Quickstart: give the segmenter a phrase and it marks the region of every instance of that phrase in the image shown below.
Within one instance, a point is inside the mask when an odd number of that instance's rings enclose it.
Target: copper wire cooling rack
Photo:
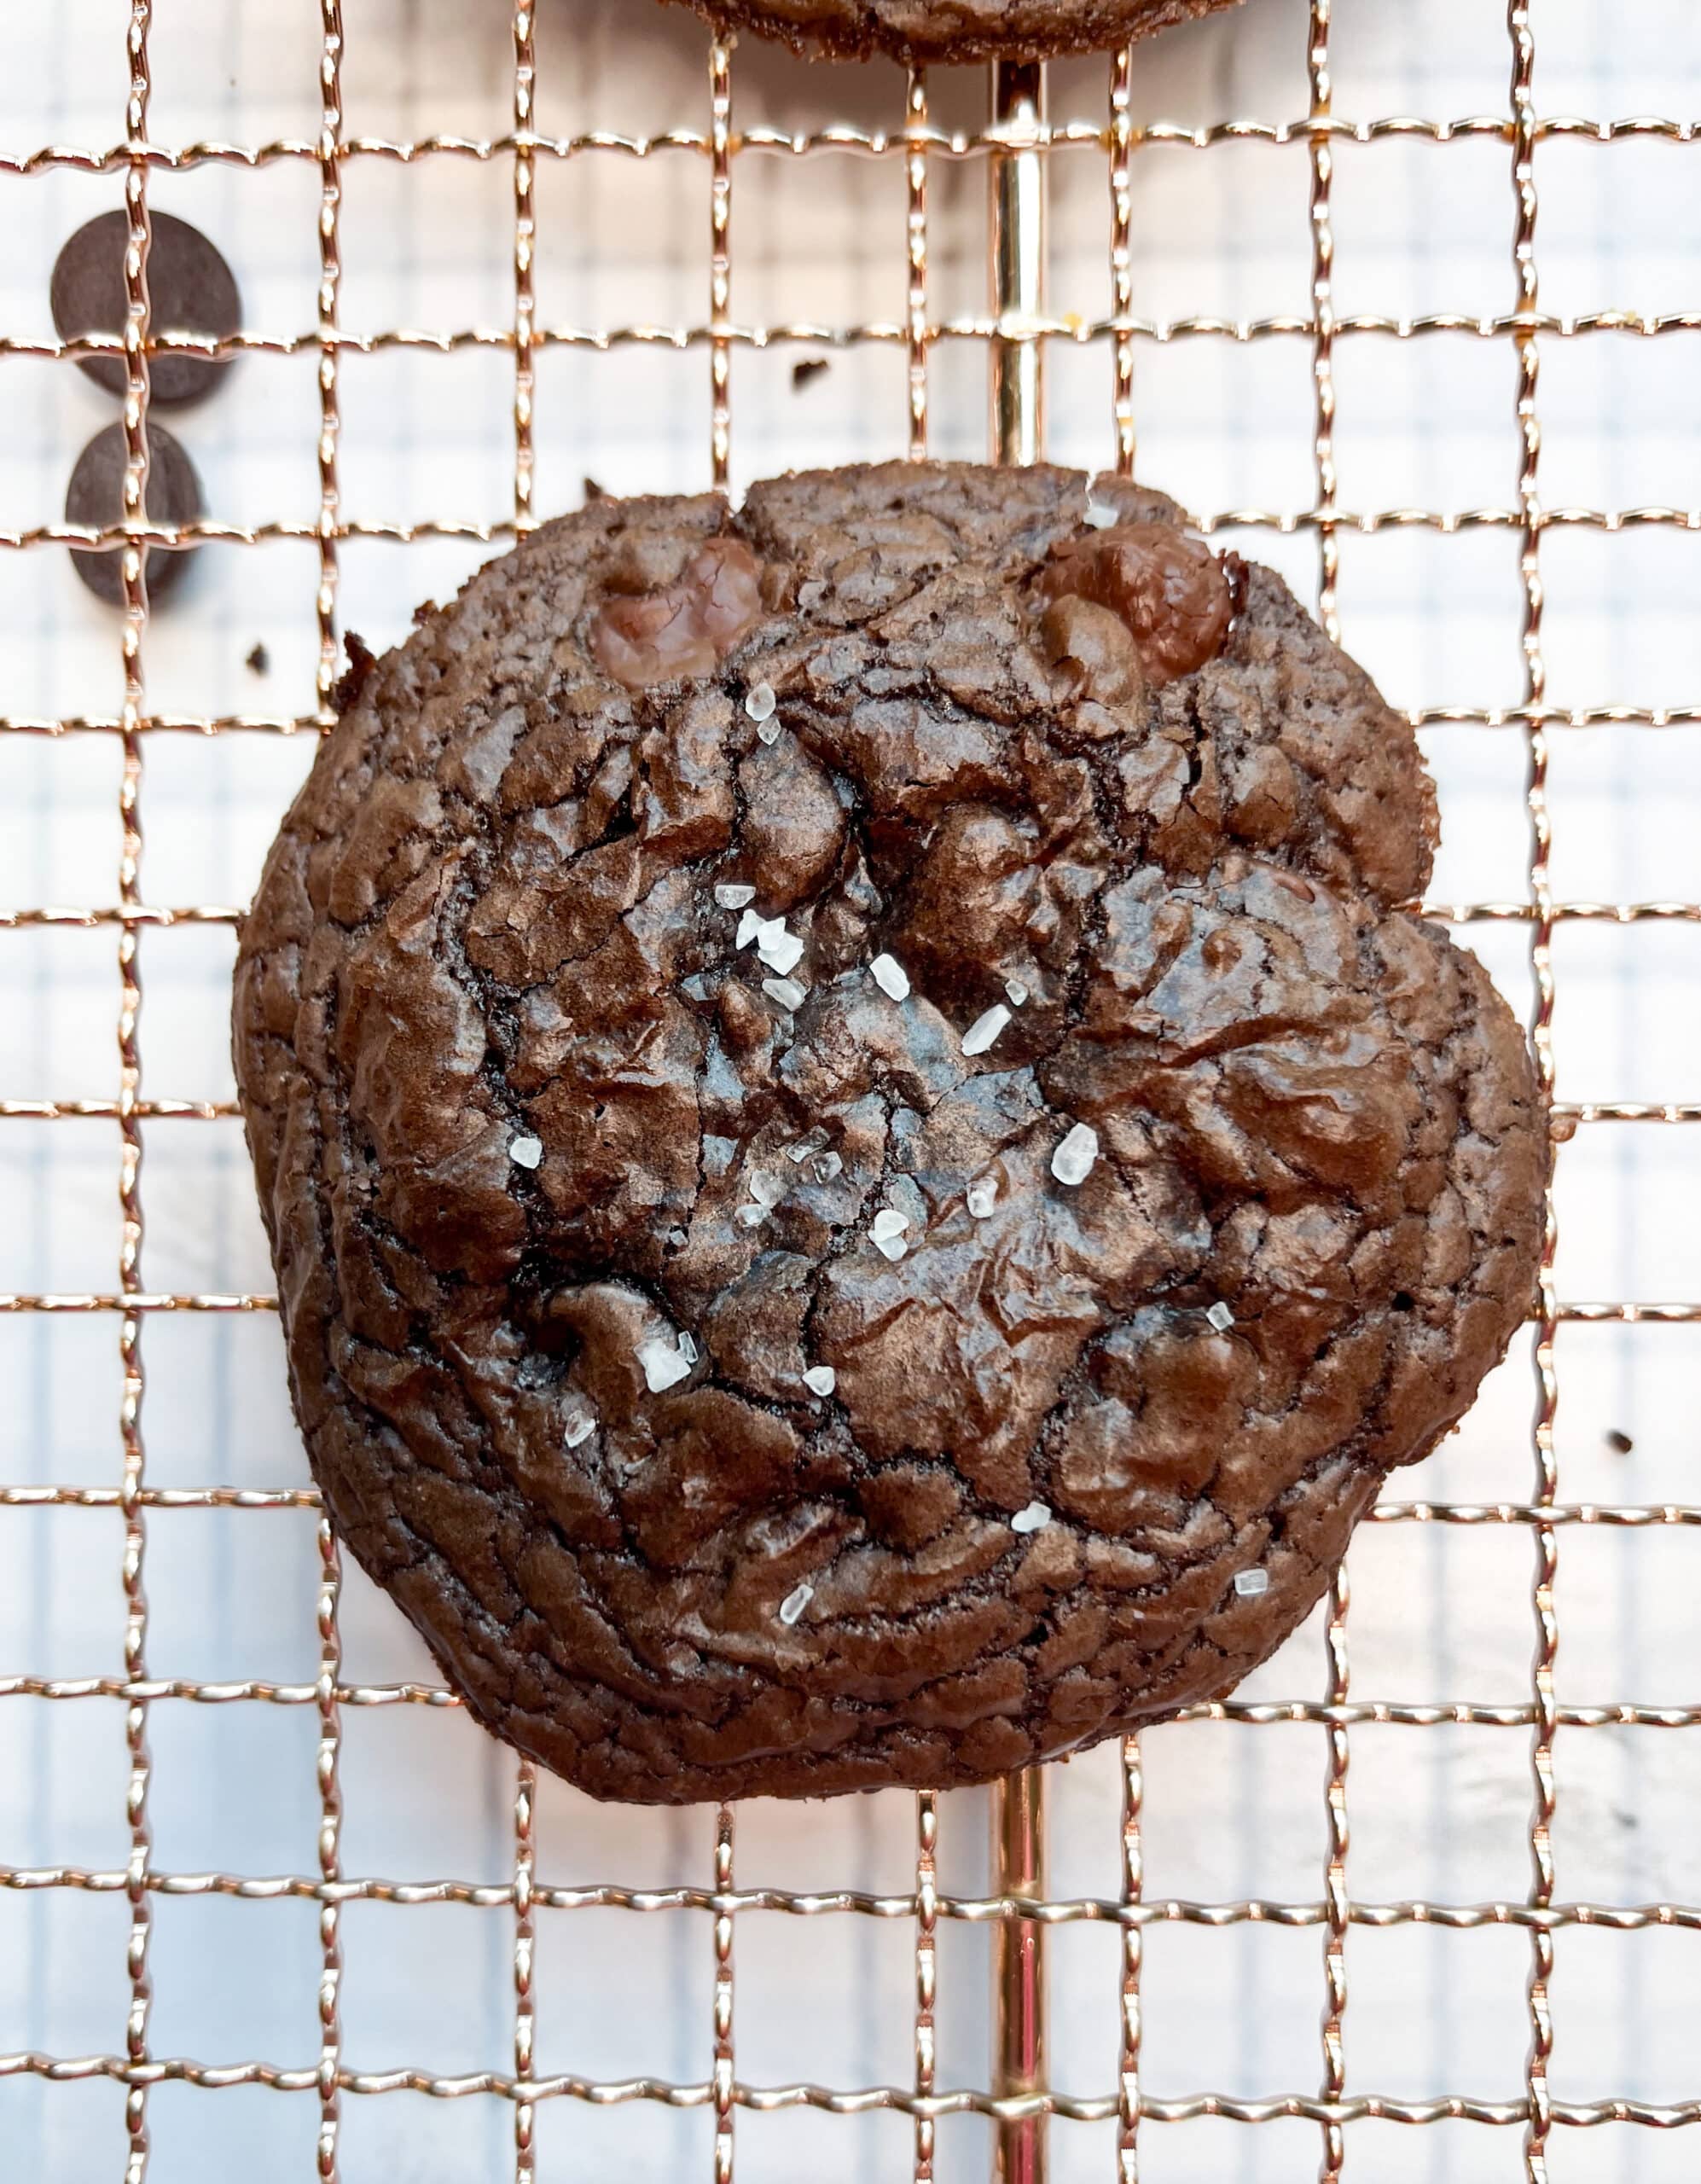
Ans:
[[[362,135],[345,125],[345,78],[362,10],[322,0],[318,132],[258,144],[161,142],[154,133],[148,0],[113,10],[125,41],[123,133],[109,142],[0,148],[15,206],[34,177],[62,172],[121,181],[131,240],[123,336],[73,343],[0,337],[0,365],[121,354],[128,376],[124,522],[98,535],[62,523],[0,530],[0,555],[55,553],[71,542],[122,546],[117,711],[0,717],[0,739],[116,739],[122,856],[105,903],[12,907],[0,925],[110,933],[116,960],[117,1089],[112,1097],[0,1101],[7,1124],[109,1131],[118,1183],[110,1282],[97,1291],[0,1295],[0,1314],[93,1316],[113,1332],[121,1368],[116,1484],[0,1483],[0,1525],[32,1508],[116,1512],[122,1566],[79,1564],[79,1583],[119,1582],[111,1672],[74,1678],[0,1659],[0,1699],[122,1709],[127,1857],[107,1866],[0,1864],[0,1901],[65,1891],[119,1898],[129,1929],[108,1970],[126,1996],[120,2041],[107,2051],[0,2053],[0,2094],[97,2080],[121,2093],[107,2166],[138,2183],[199,2175],[214,2094],[252,2088],[316,2119],[296,2166],[262,2117],[247,2165],[254,2176],[398,2175],[355,2111],[400,2098],[477,2106],[502,2120],[479,2174],[1136,2177],[1692,2175],[1701,2090],[1693,2062],[1701,1902],[1566,1895],[1554,1843],[1569,1751],[1701,1728],[1701,1705],[1565,1698],[1559,1678],[1560,1538],[1597,1526],[1623,1535],[1628,1589],[1653,1571],[1653,1546],[1701,1525],[1681,1500],[1562,1500],[1556,1441],[1560,1362],[1574,1329],[1701,1322],[1701,1301],[1589,1301],[1560,1295],[1551,1195],[1540,1298],[1522,1360],[1534,1360],[1528,1487],[1503,1500],[1400,1499],[1397,1478],[1367,1534],[1487,1531],[1533,1546],[1528,1686],[1489,1703],[1448,1694],[1423,1701],[1361,1695],[1349,1682],[1349,1585],[1344,1572],[1321,1618],[1323,1687],[1314,1699],[1262,1684],[1123,1748],[1100,1810],[1110,1884],[1094,1893],[1051,1891],[1047,1769],[983,1800],[919,1798],[909,1806],[913,1880],[889,1889],[763,1885],[737,1861],[731,1811],[680,1823],[697,1831],[699,1879],[662,1887],[599,1881],[568,1833],[539,1850],[537,1801],[555,1786],[508,1769],[511,1870],[499,1880],[379,1878],[346,1858],[341,1776],[351,1715],[393,1707],[445,1724],[456,1701],[434,1682],[353,1682],[345,1676],[339,1618],[350,1576],[308,1484],[157,1485],[148,1457],[149,1339],[163,1317],[268,1314],[270,1297],[151,1284],[144,1253],[144,1134],[229,1121],[228,1099],[156,1096],[144,1083],[142,968],[175,927],[235,925],[239,906],[155,901],[143,881],[147,761],[160,737],[306,737],[329,721],[340,670],[340,583],[351,541],[467,540],[475,546],[526,530],[537,504],[533,402],[551,351],[686,351],[708,379],[701,478],[735,475],[741,371],[760,351],[877,350],[902,359],[902,398],[875,430],[880,446],[914,456],[942,432],[940,366],[984,350],[991,390],[990,454],[1007,462],[1043,451],[1048,369],[1089,361],[1106,467],[1133,470],[1141,375],[1170,345],[1298,349],[1308,357],[1309,493],[1300,506],[1200,511],[1210,526],[1309,555],[1321,618],[1339,632],[1343,543],[1399,532],[1501,534],[1516,549],[1516,590],[1492,641],[1518,663],[1518,688],[1495,703],[1444,703],[1413,711],[1445,779],[1448,739],[1521,746],[1524,886],[1502,897],[1431,905],[1436,916],[1511,938],[1527,962],[1536,1053],[1551,1090],[1556,935],[1572,924],[1655,929],[1701,920],[1695,901],[1560,899],[1551,863],[1550,764],[1559,740],[1694,735],[1701,703],[1550,702],[1544,655],[1544,550],[1554,533],[1701,531],[1701,512],[1672,506],[1547,506],[1542,497],[1541,371],[1594,340],[1664,343],[1701,332],[1701,312],[1593,308],[1563,315],[1542,305],[1537,179],[1566,142],[1669,146],[1675,160],[1697,124],[1644,115],[1543,117],[1536,102],[1543,0],[1505,10],[1507,96],[1499,108],[1447,119],[1336,113],[1331,0],[1288,8],[1304,43],[1305,109],[1283,117],[1168,124],[1135,119],[1151,48],[1110,55],[1098,112],[1048,119],[1045,71],[991,71],[979,125],[939,119],[938,92],[921,74],[881,74],[900,96],[885,125],[740,126],[738,84],[758,63],[708,43],[700,121],[652,134],[539,128],[540,62],[572,71],[572,5],[511,27],[512,128],[492,136]],[[216,353],[303,354],[315,361],[318,511],[310,520],[218,516],[178,532],[147,521],[149,358],[214,346],[151,325],[149,199],[161,175],[292,167],[316,179],[317,313],[293,334],[241,332]],[[296,540],[316,555],[316,671],[311,704],[275,713],[160,710],[149,700],[146,546]],[[1245,1741],[1297,1724],[1313,1732],[1324,1794],[1315,1888],[1279,1896],[1158,1896],[1146,1886],[1154,1738],[1198,1724]],[[1161,150],[1207,162],[1249,144],[1303,158],[1309,169],[1309,303],[1298,311],[1248,317],[1143,314],[1135,245],[1136,163]],[[511,514],[390,521],[349,516],[340,476],[345,361],[392,350],[511,358]],[[1337,386],[1350,346],[1480,344],[1510,361],[1501,450],[1508,498],[1460,511],[1351,508],[1338,497]],[[341,223],[350,177],[380,166],[468,162],[512,177],[512,314],[507,323],[345,332]],[[301,1512],[317,1525],[314,1676],[206,1682],[154,1673],[152,1540],[178,1511]],[[1497,195],[1478,209],[1500,237],[1504,296],[1491,310],[1337,313],[1337,166],[1346,150],[1396,141],[1492,151]],[[316,1723],[317,1870],[180,1871],[155,1856],[151,1751],[162,1709],[252,1708],[264,1723],[302,1710]],[[1518,1838],[1528,1850],[1523,1891],[1461,1901],[1443,1886],[1381,1901],[1355,1892],[1350,1856],[1349,1757],[1397,1729],[1390,1763],[1415,1769],[1454,1729],[1518,1744]],[[702,314],[688,322],[548,323],[535,282],[540,177],[572,162],[679,163],[698,176]],[[352,1907],[453,1905],[505,1936],[509,2055],[497,2067],[363,2066],[345,2028],[345,1914]],[[740,190],[763,162],[787,171],[831,158],[894,166],[903,197],[890,235],[905,308],[886,320],[754,322],[734,309]],[[1522,1955],[1515,1993],[1523,2084],[1484,2094],[1397,2077],[1398,2089],[1358,2065],[1349,1972],[1372,1935],[1508,1930]],[[316,2048],[281,2059],[194,2057],[160,2040],[151,1944],[163,1907],[181,1897],[316,1908]],[[1309,2073],[1274,2091],[1158,2090],[1156,1950],[1173,1930],[1300,1929],[1311,1958]],[[810,2010],[831,2010],[810,1965],[823,1924],[902,1937],[912,1980],[909,2070],[885,2082],[776,2082],[749,2074],[740,2058],[740,1933],[768,1914],[789,1922],[791,1977]],[[688,2039],[697,2065],[675,2076],[597,2077],[543,2065],[545,1928],[577,1949],[573,1920],[696,1914],[707,2006]],[[1569,2052],[1555,1967],[1589,1929],[1671,1929],[1691,1955],[1661,1988],[1655,2014],[1688,2011],[1687,2085],[1666,2099],[1615,2092],[1586,2030]],[[1052,312],[1046,298],[1048,188],[1096,161],[1107,279],[1095,313]],[[955,2078],[941,2067],[946,1938],[959,1929],[989,1937],[983,2065]],[[986,301],[954,316],[934,302],[943,220],[972,201],[954,185],[983,169],[988,179]],[[1673,1098],[1559,1100],[1558,1175],[1596,1133],[1660,1133],[1701,1120],[1701,1105]],[[9,2130],[0,2106],[0,2175],[26,2184],[95,2175],[55,2166],[40,2115]],[[659,2108],[701,2122],[663,2166],[646,2167],[636,2126]],[[1413,2018],[1464,2006],[1444,1982],[1396,1979],[1391,2003]],[[1083,1928],[1113,1945],[1089,1993],[1058,1953]],[[1102,2079],[1083,2086],[1072,2047],[1084,2010],[1104,2028]],[[803,2144],[763,2135],[766,2118],[813,2111],[822,2129]],[[158,2142],[161,2100],[194,2093],[169,2150]],[[1259,2005],[1218,1962],[1222,2013]],[[1365,2048],[1380,2064],[1407,2036],[1367,2026]],[[1293,1751],[1262,1774],[1272,1806],[1286,1793]],[[1229,39],[1257,9],[1187,36]],[[966,1884],[946,1885],[955,1831]]]

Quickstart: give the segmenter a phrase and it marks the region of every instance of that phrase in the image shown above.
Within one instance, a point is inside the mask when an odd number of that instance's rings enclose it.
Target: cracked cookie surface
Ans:
[[[804,57],[861,60],[881,52],[915,66],[974,62],[996,59],[1033,61],[1068,54],[1100,51],[1238,3],[1236,0],[685,0],[721,34],[746,30],[782,41]]]
[[[1460,1416],[1528,1308],[1536,1262],[1546,1129],[1524,1039],[1476,961],[1399,906],[1422,893],[1437,830],[1414,735],[1266,570],[1211,555],[1160,495],[1060,470],[897,465],[771,480],[733,513],[719,497],[604,502],[539,529],[380,662],[358,649],[330,733],[276,844],[241,939],[235,999],[237,1073],[280,1287],[295,1407],[334,1522],[486,1724],[595,1795],[649,1801],[972,1783],[1224,1693],[1308,1612],[1389,1468],[1419,1459]]]

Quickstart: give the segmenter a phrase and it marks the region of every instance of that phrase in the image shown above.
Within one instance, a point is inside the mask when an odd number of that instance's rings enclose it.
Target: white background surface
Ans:
[[[1517,1704],[1529,1696],[1534,1542],[1513,1525],[1367,1526],[1351,1555],[1353,1698]],[[1524,1728],[1366,1727],[1351,1735],[1350,1885],[1360,1902],[1523,1900],[1531,1792]],[[1322,1729],[1197,1723],[1147,1736],[1147,1894],[1316,1903],[1325,1862]],[[1145,146],[1135,157],[1135,311],[1243,319],[1309,309],[1309,155],[1303,142]],[[1337,345],[1341,506],[1512,507],[1518,470],[1511,344],[1463,332]],[[1513,306],[1508,148],[1484,137],[1337,146],[1337,310],[1495,314]],[[1405,1925],[1349,1938],[1348,2091],[1522,2098],[1529,1936]],[[1323,1930],[1173,1926],[1147,1931],[1143,2082],[1152,2094],[1315,2093]],[[746,1914],[736,1922],[736,2059],[742,2082],[909,2082],[913,1930],[908,1921]],[[1516,704],[1522,694],[1516,533],[1496,528],[1342,537],[1344,639],[1401,706]],[[512,162],[361,158],[345,168],[342,323],[352,332],[511,325]],[[512,514],[512,354],[496,346],[344,357],[342,505],[355,522]],[[539,161],[538,320],[551,328],[707,318],[708,163],[676,153]],[[903,320],[903,160],[748,154],[734,161],[733,318],[740,325]],[[539,1913],[537,2068],[701,2081],[711,2061],[708,1914]],[[316,1873],[314,1708],[160,1700],[150,1708],[152,1863],[159,1873]],[[317,1559],[310,1512],[160,1511],[147,1525],[151,1676],[311,1682]],[[1140,344],[1141,473],[1204,514],[1313,504],[1309,341]],[[1701,145],[1556,137],[1537,154],[1542,306],[1559,314],[1701,307]],[[503,1909],[354,1903],[343,1914],[345,2063],[357,2070],[512,2068],[512,1920]],[[452,1712],[398,1705],[342,1713],[346,1873],[500,1882],[512,1873],[513,1759]],[[1701,332],[1546,340],[1539,396],[1549,506],[1701,505]],[[1701,536],[1565,527],[1544,543],[1550,698],[1566,707],[1701,700]],[[152,2052],[210,2063],[317,2061],[316,1906],[160,1896],[154,1898]],[[161,712],[305,712],[313,699],[315,549],[289,542],[207,546],[145,643],[150,703]],[[1588,1728],[1558,1737],[1557,1896],[1618,1904],[1701,1900],[1701,1730]],[[1562,899],[1693,898],[1701,817],[1701,729],[1605,727],[1555,735],[1553,886]],[[1555,1042],[1563,1099],[1701,1097],[1701,928],[1562,926]],[[1559,1340],[1560,1499],[1694,1503],[1701,1327],[1565,1327]],[[614,491],[707,484],[707,351],[552,347],[537,361],[537,510],[575,505],[588,473]],[[1569,1527],[1561,1533],[1559,1701],[1694,1704],[1701,1531]],[[1701,1932],[1559,1933],[1552,2088],[1560,2100],[1696,2097]],[[1560,1159],[1559,1291],[1570,1299],[1701,1298],[1701,1131],[1594,1125]],[[148,1481],[158,1486],[304,1483],[272,1320],[183,1315],[146,1325]],[[151,736],[142,793],[146,902],[241,904],[311,749],[307,736]],[[318,10],[160,0],[152,41],[155,142],[317,137]],[[511,125],[511,48],[500,0],[346,0],[345,132],[497,136]],[[121,1705],[0,1698],[0,1866],[122,1869],[129,1852]],[[640,0],[539,0],[540,129],[707,126],[706,41],[690,17]],[[128,1912],[123,1894],[0,1890],[0,2052],[122,2053]],[[114,1509],[0,1507],[0,1675],[117,1675],[121,1666],[120,1518]],[[0,906],[112,903],[119,852],[117,739],[0,733]],[[112,1486],[120,1476],[116,1319],[0,1316],[0,1482]],[[1335,114],[1505,115],[1510,53],[1491,0],[1336,0]],[[117,1089],[112,927],[0,932],[0,1099],[110,1098]],[[0,1292],[116,1286],[116,1126],[0,1120]],[[789,369],[819,345],[733,352],[734,483],[787,465],[903,451],[904,350],[888,342],[844,351],[801,392]],[[1539,112],[1690,116],[1701,106],[1701,32],[1686,0],[1536,0]],[[317,519],[315,357],[244,357],[212,401],[172,416],[222,520]],[[0,15],[0,151],[122,138],[125,9],[113,0],[11,0]],[[145,1126],[148,1287],[224,1292],[271,1287],[236,1124]],[[253,330],[299,336],[314,323],[318,171],[296,159],[154,175],[149,199],[205,226],[232,262]],[[52,550],[0,553],[0,715],[112,714],[119,700],[118,625]],[[1135,119],[1303,119],[1307,9],[1258,1],[1139,50]],[[1523,740],[1515,730],[1440,725],[1424,735],[1443,795],[1440,901],[1517,900],[1526,893]],[[310,2177],[319,2106],[312,2094],[164,2087],[148,2102],[158,2184]],[[740,1813],[740,1885],[911,1887],[914,1804],[897,1796]],[[148,934],[141,1040],[148,1095],[227,1099],[228,926]],[[513,2171],[509,2104],[398,2094],[343,2099],[343,2176],[464,2184]],[[0,529],[54,520],[74,454],[117,407],[65,362],[0,355]],[[546,1782],[537,1800],[540,1881],[710,1884],[713,1815],[611,1812]],[[539,2175],[554,2181],[708,2175],[710,2112],[552,2101],[538,2111]],[[123,2089],[0,2077],[0,2179],[67,2184],[123,2174]],[[71,229],[123,200],[119,175],[0,177],[0,331],[49,340],[48,272]],[[1459,1434],[1390,1496],[1522,1503],[1534,1492],[1527,1338]],[[747,44],[733,68],[737,125],[901,126],[903,78],[891,67],[813,70]],[[1071,1926],[1053,1939],[1054,2082],[1074,2094],[1115,2088],[1118,1958],[1112,1929]],[[908,2120],[740,2113],[739,2177],[907,2176]],[[345,546],[340,617],[380,648],[490,550],[474,540]],[[1202,2123],[1143,2129],[1143,2180],[1301,2179],[1316,2172],[1317,2127]],[[1523,2174],[1518,2129],[1349,2127],[1348,2175],[1472,2184]],[[1105,160],[1078,148],[1054,155],[1051,305],[1099,318],[1110,308]],[[1119,1885],[1116,1753],[1056,1770],[1052,1893],[1114,1896]],[[935,160],[929,255],[936,318],[984,308],[983,170]],[[986,1932],[940,1926],[940,2085],[986,2083]],[[1621,2128],[1553,2133],[1555,2181],[1692,2178],[1701,2133]],[[1052,452],[1090,465],[1112,457],[1109,354],[1053,346]],[[347,1681],[436,1680],[413,1634],[351,1567],[342,1614]],[[984,452],[984,356],[959,341],[934,353],[933,451]],[[985,1886],[984,1801],[947,1798],[941,1885]],[[1314,1623],[1242,1695],[1317,1699],[1326,1670]],[[1055,2123],[1056,2175],[1111,2177],[1115,2127]],[[1103,121],[1107,72],[1098,61],[1053,70],[1053,118]],[[1468,936],[1526,1011],[1525,929],[1475,926]],[[939,2175],[984,2174],[988,2128],[971,2117],[941,2123]],[[1315,590],[1315,539],[1255,531],[1235,541]],[[977,126],[984,75],[937,71],[935,119]]]

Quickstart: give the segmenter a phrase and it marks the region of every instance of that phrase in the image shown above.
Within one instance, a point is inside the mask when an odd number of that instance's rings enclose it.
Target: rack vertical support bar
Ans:
[[[1045,74],[1044,66],[996,64],[991,72],[991,123],[998,143],[990,160],[990,268],[992,310],[997,322],[990,353],[991,454],[1001,463],[1028,463],[1041,458],[1044,441],[1043,355],[1036,325],[1043,308],[1046,247]],[[1043,2093],[1045,2087],[1046,1979],[1044,1928],[1034,1920],[1007,1916],[999,1921],[994,1940],[992,2089],[999,2098]],[[996,1786],[992,1806],[992,1868],[995,1890],[1006,1896],[1042,1897],[1046,1888],[1046,1777],[1030,1769]],[[1001,2184],[1044,2184],[1047,2170],[1047,2116],[1041,2112],[999,2119],[995,2140],[995,2174]]]

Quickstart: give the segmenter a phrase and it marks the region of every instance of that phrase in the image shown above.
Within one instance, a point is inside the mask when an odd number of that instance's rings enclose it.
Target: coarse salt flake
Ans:
[[[640,1345],[637,1354],[650,1392],[662,1392],[688,1377],[694,1359],[686,1356],[680,1344],[655,1337]]]
[[[789,932],[782,918],[762,922],[756,936],[757,952],[761,961],[779,976],[787,977],[795,969],[804,951],[804,944],[801,938]]]
[[[1261,1569],[1252,1569],[1237,1572],[1234,1582],[1235,1593],[1243,1597],[1260,1596],[1268,1590],[1270,1580],[1267,1571]]]
[[[759,725],[770,722],[775,713],[777,703],[776,696],[770,684],[764,680],[752,686],[744,699],[744,708],[748,717]]]
[[[903,1001],[909,996],[911,990],[910,982],[902,966],[888,953],[882,953],[874,959],[870,967],[872,977],[883,992],[896,1001]]]
[[[1012,978],[1005,982],[1005,990],[1007,998],[1013,1007],[1019,1008],[1025,1005],[1030,998],[1030,989],[1022,980]]]
[[[541,1139],[532,1134],[515,1136],[509,1143],[509,1157],[514,1165],[525,1170],[535,1170],[541,1165],[544,1149]]]
[[[1051,1522],[1053,1513],[1048,1505],[1036,1500],[1031,1502],[1010,1519],[1011,1529],[1019,1534],[1029,1534],[1038,1531]]]
[[[1206,1310],[1205,1317],[1211,1327],[1219,1333],[1225,1333],[1234,1325],[1234,1316],[1230,1308],[1222,1301],[1214,1302]]]
[[[995,1209],[997,1197],[997,1182],[994,1177],[982,1177],[971,1184],[965,1197],[968,1211],[975,1220],[984,1220],[990,1217]]]
[[[799,1621],[813,1597],[815,1589],[806,1582],[798,1584],[782,1601],[779,1609],[779,1620],[785,1628],[792,1628]]]
[[[1097,1134],[1089,1125],[1077,1123],[1055,1148],[1051,1163],[1051,1173],[1059,1182],[1069,1187],[1077,1186],[1085,1180],[1097,1161],[1100,1146]]]
[[[728,910],[744,909],[754,902],[756,891],[752,886],[741,883],[717,883],[713,889],[714,899],[718,906]]]
[[[1085,520],[1089,526],[1095,529],[1106,529],[1115,526],[1118,520],[1118,511],[1108,503],[1089,498],[1087,507]]]
[[[976,1056],[990,1049],[1011,1019],[1011,1010],[1002,1004],[996,1004],[983,1014],[963,1036],[961,1050],[967,1056]]]
[[[885,1257],[894,1262],[902,1259],[907,1249],[906,1236],[909,1223],[907,1217],[894,1208],[883,1206],[874,1216],[870,1227],[870,1239]]]
[[[564,1434],[566,1446],[570,1449],[578,1448],[592,1435],[595,1429],[595,1417],[588,1412],[580,1411],[567,1420]]]
[[[836,1386],[836,1373],[833,1368],[827,1366],[816,1366],[807,1369],[803,1377],[806,1386],[816,1396],[825,1397],[833,1394]]]
[[[751,1172],[747,1181],[751,1198],[759,1205],[769,1209],[778,1205],[784,1195],[785,1186],[781,1179],[763,1170],[758,1170]]]
[[[757,940],[764,929],[765,922],[754,909],[746,907],[735,934],[735,947],[740,950]]]

